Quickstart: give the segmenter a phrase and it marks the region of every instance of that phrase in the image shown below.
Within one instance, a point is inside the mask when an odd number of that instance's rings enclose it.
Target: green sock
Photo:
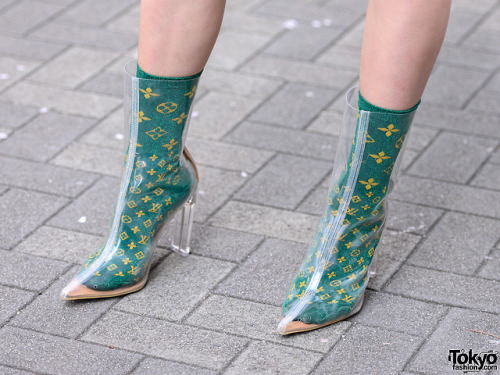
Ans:
[[[203,70],[195,75],[183,77],[168,77],[153,75],[146,72],[140,68],[139,64],[137,64],[137,70],[136,74],[137,78],[147,79],[166,80],[191,80],[200,77],[203,71]]]

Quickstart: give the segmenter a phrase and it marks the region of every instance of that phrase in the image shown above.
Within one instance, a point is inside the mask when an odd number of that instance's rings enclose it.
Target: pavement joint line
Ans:
[[[235,191],[231,192],[221,204],[207,216],[203,223],[209,223],[212,218],[227,204],[231,201],[235,201],[234,196],[242,189],[248,184],[252,177],[249,178],[245,178],[245,182]],[[254,176],[262,170],[273,160],[277,157],[277,152],[266,161],[252,174],[248,174],[248,176]]]
[[[460,109],[464,110],[465,109],[466,109],[473,99],[475,99],[479,93],[480,92],[485,88],[487,84],[495,75],[498,69],[497,70],[493,70],[490,74],[483,79],[482,84],[472,91],[468,98],[464,103]]]
[[[489,251],[482,260],[481,262],[476,268],[474,272],[474,275],[475,277],[479,275],[479,274],[484,268],[488,262],[489,259],[487,258],[489,257],[491,258],[498,249],[494,246],[491,247]],[[494,280],[498,281],[500,280],[494,279],[488,279],[489,278],[479,276],[479,277],[484,278],[485,278],[489,280]],[[497,243],[500,242],[500,238],[497,242]]]
[[[366,12],[364,12],[348,26],[344,28],[344,31],[342,32],[333,40],[327,45],[319,51],[312,57],[310,61],[315,62],[327,51],[334,46],[338,44],[339,40],[340,41],[351,32],[356,29],[359,25],[363,23],[366,15]]]
[[[430,338],[436,331],[440,326],[441,324],[448,315],[452,307],[448,307],[444,309],[444,310],[441,314],[441,316],[437,323],[436,323],[431,331],[423,339],[406,362],[402,368],[404,370],[408,369],[407,368],[415,358],[427,342],[428,342]]]
[[[411,161],[409,165],[404,168],[403,171],[408,172],[419,159],[421,159],[426,152],[436,141],[445,131],[443,129],[439,129],[433,138],[418,152],[416,157]],[[408,144],[408,139],[412,138],[411,137],[411,132],[409,136],[405,139],[404,143]],[[406,173],[404,174],[412,176],[411,175],[410,173]],[[401,157],[405,155],[400,155],[400,157]],[[399,168],[402,168],[402,166],[400,163],[401,167]],[[402,173],[400,173],[401,177]]]
[[[481,26],[490,18],[495,11],[495,10],[500,8],[500,3],[496,2],[487,10],[482,12],[483,14],[477,22],[469,29],[469,33],[465,33],[464,36],[455,44],[459,47],[463,46],[463,45],[471,35],[478,31]]]
[[[177,363],[199,368],[213,370],[212,368],[204,367],[186,362],[183,362],[176,359],[168,359],[147,353],[132,350],[124,348],[118,345],[114,345],[115,348],[123,351],[149,357]],[[118,312],[125,315],[129,315],[137,317],[146,317],[150,319],[168,323],[174,325],[182,327],[187,325],[180,324],[176,322],[158,318],[156,317],[143,314],[138,314],[126,311],[119,310],[113,308],[116,303],[109,307],[109,309],[102,314],[101,317],[109,313],[114,312]],[[105,348],[109,348],[109,345],[98,343],[92,341],[86,340],[83,337],[88,331],[96,321],[94,321],[88,328],[77,337],[76,341],[90,344],[99,346]],[[206,331],[210,332],[211,330],[204,328],[200,327],[196,327],[197,329]],[[67,339],[67,337],[61,336],[54,334],[48,334],[59,337],[63,337]],[[229,336],[235,336],[230,334],[224,333]],[[117,298],[117,304],[121,299]],[[46,334],[45,332],[38,332]],[[36,332],[38,331],[31,329]]]

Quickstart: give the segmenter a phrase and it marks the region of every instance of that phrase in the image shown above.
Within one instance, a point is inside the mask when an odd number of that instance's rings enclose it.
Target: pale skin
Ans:
[[[360,74],[360,90],[365,99],[373,104],[387,109],[402,110],[411,108],[419,101],[431,72],[443,41],[450,12],[451,0],[370,0],[367,12],[361,55]],[[138,61],[141,68],[148,73],[161,76],[174,77],[190,76],[199,73],[204,67],[215,44],[221,25],[226,0],[141,0],[141,6]]]
[[[360,91],[365,99],[371,103],[380,107],[395,110],[403,110],[408,109],[416,105],[422,95],[442,44],[445,34],[449,16],[451,0],[371,0],[368,7],[365,25],[361,55],[360,76]]]
[[[150,74],[169,77],[180,77],[189,76],[199,73],[205,66],[215,43],[221,26],[226,0],[141,0],[138,60],[139,66],[146,72]]]

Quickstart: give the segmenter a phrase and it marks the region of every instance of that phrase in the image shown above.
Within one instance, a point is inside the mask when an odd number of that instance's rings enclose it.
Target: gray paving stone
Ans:
[[[47,60],[58,54],[67,47],[67,44],[63,43],[36,41],[2,35],[0,35],[0,54],[24,58],[28,58],[38,60]]]
[[[189,132],[190,136],[210,140],[219,140],[234,127],[251,113],[258,104],[259,100],[251,98],[223,93],[211,92],[205,96],[193,106],[193,113],[197,114],[191,118]]]
[[[241,70],[244,72],[261,76],[285,80],[291,82],[303,83],[329,87],[343,90],[357,79],[357,73],[350,69],[337,67],[333,67],[301,61],[297,61],[276,57],[259,55],[243,66]]]
[[[214,375],[217,373],[215,371],[182,364],[173,362],[167,361],[151,358],[145,358],[135,370],[130,374],[135,375],[163,375],[167,374],[186,375]]]
[[[500,282],[500,273],[498,272],[500,265],[500,251],[496,250],[491,253],[486,259],[486,261],[484,265],[481,269],[477,275],[488,279],[494,279]]]
[[[310,193],[304,201],[300,204],[296,210],[297,211],[319,216],[322,215],[325,210],[329,189],[324,187],[320,186]]]
[[[11,156],[35,161],[44,162],[48,160],[58,153],[70,142],[94,125],[94,121],[89,119],[73,116],[63,115],[49,112],[38,117],[0,144],[0,153]]]
[[[307,373],[312,370],[315,365],[320,359],[321,355],[319,354],[269,343],[252,342],[242,353],[223,373],[229,375],[248,374],[263,375],[284,373],[292,375],[298,375]]]
[[[226,93],[233,93],[242,96],[255,97],[253,98],[264,99],[273,93],[283,84],[280,80],[264,78],[238,72],[230,72],[207,68],[204,70],[202,78],[200,81],[200,87],[210,91]]]
[[[316,352],[327,353],[343,335],[351,323],[345,321],[326,327],[321,330],[312,331],[306,335],[294,335],[283,337],[277,334],[277,327],[281,317],[281,308],[239,299],[215,295],[208,298],[200,306],[186,321],[187,324],[260,340],[264,340],[287,346],[295,347]]]
[[[500,65],[500,56],[495,53],[482,51],[472,48],[457,47],[450,45],[444,45],[441,50],[438,57],[438,62],[447,64],[448,65],[453,65],[467,67],[475,69],[482,69],[491,71]]]
[[[410,135],[407,137],[406,148],[407,149],[415,150],[420,151],[427,147],[436,137],[438,133],[437,129],[433,129],[420,126],[416,124],[411,127],[410,131]]]
[[[493,138],[499,138],[498,129],[496,125],[500,119],[499,115],[491,113],[477,112],[473,112],[469,110],[460,110],[447,108],[443,106],[439,106],[431,105],[427,102],[422,104],[415,117],[415,123],[421,124],[438,129],[444,129]],[[473,122],[474,126],[470,126]]]
[[[87,117],[100,118],[106,115],[121,104],[121,100],[117,98],[108,96],[73,91],[26,82],[21,82],[1,95],[1,100],[27,105],[32,105],[54,109],[61,112],[74,115],[79,115]]]
[[[250,33],[240,30],[224,30],[219,36],[211,56],[208,62],[207,66],[220,68],[230,70],[234,70],[246,61],[259,50],[262,49],[269,39],[268,35],[257,33]]]
[[[139,31],[139,15],[132,11],[128,11],[124,14],[122,13],[118,18],[114,17],[111,21],[107,22],[105,28],[110,31],[126,33],[133,33],[138,35]]]
[[[250,32],[257,32],[261,34],[265,34],[271,37],[283,30],[283,22],[282,17],[276,16],[264,16],[261,14],[257,14],[243,10],[237,5],[234,9],[230,9],[234,2],[226,4],[226,10],[222,25],[222,30],[230,29],[243,30]],[[254,7],[257,0],[247,1],[244,8],[250,9]]]
[[[455,67],[442,65],[436,65],[432,75],[429,79],[426,89],[423,95],[423,100],[434,104],[438,104],[457,109],[462,108],[470,98],[472,94],[484,84],[488,76],[488,73],[475,70]]]
[[[232,171],[228,171],[210,167],[198,166],[198,171],[200,175],[200,179],[198,195],[194,220],[197,222],[204,222],[226,202],[228,198],[234,194],[246,181],[246,177],[242,176],[240,172]]]
[[[115,303],[115,299],[98,299],[87,301],[63,301],[59,299],[59,294],[64,287],[80,270],[81,266],[75,266],[40,295],[9,322],[10,325],[16,326],[22,328],[69,338],[77,338],[91,324],[96,320]]]
[[[82,85],[78,89],[82,91],[90,92],[112,96],[122,97],[124,89],[123,88],[123,77],[120,75],[106,72],[97,75],[88,80]]]
[[[475,216],[448,212],[442,218],[429,235],[412,255],[409,259],[410,264],[423,267],[469,275],[473,275],[475,271],[480,265],[491,249],[500,237],[500,221]]]
[[[500,150],[496,150],[498,151],[493,152],[489,160],[490,163],[495,164],[500,164]]]
[[[123,108],[120,108],[110,114],[95,127],[80,138],[80,142],[91,145],[120,150],[125,154],[126,150],[126,143],[125,136]]]
[[[318,220],[316,216],[257,205],[247,203],[230,201],[209,220],[208,224],[241,231],[270,236],[293,241],[308,243],[311,239]]]
[[[443,210],[416,205],[409,203],[396,201],[389,199],[388,205],[387,228],[402,232],[415,233],[421,235],[425,235],[438,219],[442,216]]]
[[[79,264],[105,241],[102,237],[67,230],[48,226],[42,226],[13,249],[16,252],[59,260],[70,263],[75,263]]]
[[[236,199],[267,206],[288,209],[294,209],[307,195],[330,171],[331,166],[329,162],[314,160],[302,157],[287,155],[278,155],[262,168],[235,196]]]
[[[336,42],[338,45],[357,48],[359,50],[361,50],[363,33],[364,29],[364,22],[358,22],[354,27],[349,30]]]
[[[20,309],[34,297],[34,293],[14,288],[3,286],[0,285],[0,326],[4,324],[13,316],[17,314]]]
[[[263,239],[263,236],[257,235],[221,228],[195,224],[193,229],[191,243],[191,253],[199,255],[234,262],[242,262],[260,243]]]
[[[463,349],[468,353],[471,348],[475,354],[491,350],[498,351],[500,345],[497,340],[493,340],[493,338],[483,334],[471,331],[473,329],[498,335],[498,329],[500,322],[498,315],[494,315],[481,312],[462,309],[452,308],[449,313],[409,365],[408,369],[419,373],[434,374],[456,374],[458,370],[454,370],[452,362],[448,360],[449,350],[456,349],[460,350]]]
[[[476,137],[469,135],[468,136],[443,132],[437,136],[435,140],[410,168],[409,173],[414,175],[446,181],[461,183],[465,183],[470,179],[485,160],[496,147],[499,143],[494,140]]]
[[[2,225],[0,227],[0,238],[2,238],[2,247],[9,248],[13,246],[59,210],[69,201],[65,198],[17,189],[11,189],[0,197],[0,208]]]
[[[393,293],[397,293],[410,298],[416,298],[427,301],[477,309],[490,312],[498,313],[500,310],[499,298],[500,300],[500,282],[455,274],[447,272],[426,269],[405,265],[397,273],[386,288],[386,290]]]
[[[370,279],[368,287],[375,290],[381,290],[394,273],[399,269],[408,256],[413,250],[420,240],[419,236],[408,233],[403,233],[391,231],[386,229],[383,233],[379,244],[376,250],[378,254],[372,265],[372,271],[374,267],[377,270],[375,276]]]
[[[136,45],[137,41],[137,36],[132,33],[119,33],[99,28],[89,28],[52,22],[38,29],[29,35],[33,40],[53,41],[93,47],[113,51],[125,51]]]
[[[105,71],[107,73],[122,75],[124,72],[124,66],[129,62],[133,60],[137,60],[138,56],[138,46],[133,47],[128,49],[123,53],[122,53],[121,57],[107,67]]]
[[[438,208],[448,209],[459,212],[491,217],[500,218],[500,207],[494,203],[500,201],[500,193],[495,191],[488,190],[480,188],[435,181],[406,176],[402,176],[392,195],[393,199],[399,200],[416,204],[429,205]]]
[[[6,103],[0,102],[0,112],[2,113],[2,117],[0,120],[0,124],[2,127],[13,128],[11,129],[17,128],[24,124],[29,120],[33,118],[39,111],[34,108],[25,106],[15,105],[10,103]]]
[[[456,0],[452,3],[454,7],[458,8],[472,9],[476,11],[482,11],[482,12],[490,10],[496,3],[496,0],[479,0],[473,3],[473,4],[469,2],[471,1],[465,0]]]
[[[57,22],[95,27],[101,26],[106,22],[118,15],[135,3],[135,0],[112,0],[110,1],[88,0],[80,1],[76,6],[72,7],[61,16],[57,18]]]
[[[302,244],[286,241],[273,239],[269,239],[262,244],[257,251],[253,252],[248,258],[245,263],[229,276],[220,286],[217,290],[218,293],[228,296],[245,299],[260,303],[269,304],[275,306],[281,306],[286,296],[286,293],[307,251],[307,247]]]
[[[2,364],[19,368],[28,369],[38,372],[59,375],[76,374],[86,375],[90,373],[103,374],[122,374],[131,371],[141,358],[138,354],[118,350],[50,335],[26,330],[19,328],[5,326],[0,331],[0,335],[3,345],[3,354],[0,360]]]
[[[256,148],[285,153],[295,154],[307,157],[318,158],[331,161],[335,154],[336,142],[336,138],[324,135],[284,128],[252,122],[244,122],[223,139],[226,141],[251,146]]]
[[[421,338],[380,328],[368,327],[361,325],[354,325],[347,333],[344,339],[339,342],[320,364],[313,374],[330,374],[335,373],[344,374],[397,374],[402,371],[406,363],[411,357],[413,352],[417,350],[423,338]]]
[[[4,56],[0,56],[0,73],[3,74],[4,79],[0,80],[0,89],[5,89],[32,72],[39,64],[35,62],[29,60]]]
[[[416,336],[426,337],[431,334],[442,318],[447,310],[444,306],[418,301],[402,297],[390,295],[390,294],[366,291],[362,310],[350,319],[355,322],[374,327],[380,327],[389,330],[396,331]]]
[[[467,104],[467,108],[471,110],[483,112],[488,112],[493,113],[500,114],[500,108],[498,108],[498,103],[500,99],[500,93],[493,90],[486,89],[478,92],[471,101]]]
[[[404,171],[405,172],[405,174],[408,169],[415,161],[419,155],[419,152],[415,150],[410,149],[406,149],[401,160],[400,169],[400,171]]]
[[[59,168],[47,165],[5,157],[0,157],[0,175],[12,186],[22,188],[27,188],[31,190],[55,194],[70,197],[74,197],[87,188],[96,180],[97,176],[85,172],[75,171],[64,168]]]
[[[313,118],[331,102],[338,93],[334,90],[314,86],[291,83],[288,84],[269,100],[255,111],[250,117],[251,120],[260,122],[280,125],[292,128],[303,128],[310,123]]]
[[[114,209],[119,190],[119,180],[111,177],[104,177],[66,207],[48,222],[49,225],[65,229],[86,233],[100,235],[106,235],[109,230]]]
[[[457,45],[465,38],[473,32],[478,23],[485,13],[471,8],[463,9],[460,7],[452,7],[450,14],[450,17],[444,43],[445,44]]]
[[[27,0],[18,1],[16,5],[3,12],[0,16],[0,32],[7,34],[24,34],[56,14],[63,9],[62,7],[57,5]]]
[[[314,119],[310,126],[307,127],[307,131],[318,133],[325,135],[332,135],[338,138],[341,132],[342,124],[343,112],[327,111],[322,111],[316,119]],[[331,144],[335,150],[337,142]],[[341,102],[344,103],[343,96],[341,96]]]
[[[128,349],[165,359],[216,370],[223,368],[243,349],[246,344],[247,340],[228,335],[207,330],[184,326],[156,319],[112,310],[91,327],[83,336],[83,340],[99,343],[105,345],[113,345],[118,348]],[[123,327],[129,327],[125,331]]]
[[[33,374],[37,375],[35,373],[17,369],[13,368],[7,367],[0,365],[0,369],[2,374],[5,375],[26,375]]]
[[[305,23],[315,20],[324,20],[326,17],[332,24],[345,27],[351,24],[354,20],[360,16],[366,7],[363,3],[359,6],[353,6],[344,2],[326,2],[308,3],[306,7],[302,2],[291,2],[284,0],[272,0],[264,2],[261,6],[256,8],[256,12],[265,14],[297,19]]]
[[[261,150],[253,147],[246,147],[227,143],[193,138],[189,138],[187,142],[187,146],[197,164],[239,171],[243,171],[247,173],[254,173],[275,154],[273,152]]]
[[[0,276],[0,284],[36,291],[42,290],[49,285],[62,273],[67,269],[68,264],[64,262],[21,254],[11,251],[6,251],[0,250],[2,257],[2,263],[5,269]]]
[[[121,150],[105,148],[106,147],[83,144],[78,142],[72,144],[51,161],[51,164],[59,166],[82,170],[95,173],[119,177],[121,176],[123,169],[124,152]]]
[[[173,254],[163,260],[160,265],[154,268],[150,275],[147,286],[139,293],[130,294],[124,297],[114,308],[122,311],[154,317],[171,321],[179,322],[201,301],[205,298],[212,289],[235,267],[233,263],[191,255],[187,258],[177,254]]]
[[[11,5],[16,1],[14,0],[0,0],[0,10],[5,8],[9,6],[10,5]]]
[[[344,29],[337,26],[322,28],[316,28],[299,24],[297,27],[282,34],[273,40],[273,41],[262,53],[284,57],[290,59],[307,60],[312,60],[323,50],[335,40],[342,33]]]
[[[487,52],[496,53],[498,52],[496,47],[500,42],[500,31],[494,30],[484,30],[478,31],[470,35],[464,43],[464,47],[479,49],[483,50]]]
[[[491,91],[500,92],[500,74],[498,73],[497,72],[489,81],[485,88]]]
[[[83,47],[72,47],[49,62],[37,70],[36,74],[30,77],[30,80],[52,86],[67,88],[75,88],[89,78],[95,74],[112,61],[118,56],[117,54]]]
[[[316,60],[318,62],[349,69],[357,73],[359,71],[360,57],[360,49],[352,47],[335,44],[329,48],[320,55]]]

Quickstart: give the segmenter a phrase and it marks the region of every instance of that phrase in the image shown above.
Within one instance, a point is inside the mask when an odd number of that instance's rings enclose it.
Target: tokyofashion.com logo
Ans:
[[[469,349],[468,352],[463,349],[452,349],[454,350],[449,350],[448,361],[451,362],[454,370],[463,371],[464,373],[473,372],[497,370],[498,364],[498,353],[491,350],[486,352],[474,353],[472,349]]]

